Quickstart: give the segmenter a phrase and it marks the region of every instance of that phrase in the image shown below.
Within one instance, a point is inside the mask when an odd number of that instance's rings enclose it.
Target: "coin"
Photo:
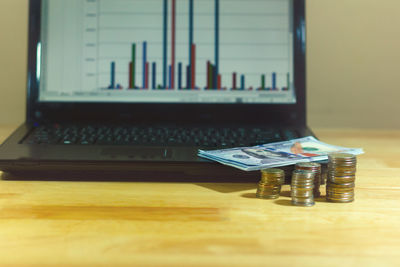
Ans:
[[[325,191],[332,193],[354,193],[354,188],[327,188],[327,190]]]
[[[262,176],[261,181],[265,183],[276,182],[282,184],[284,183],[285,175],[284,171],[280,169],[274,168],[268,168],[270,169],[265,169],[261,170]]]
[[[354,192],[356,176],[356,171],[357,159],[355,155],[344,153],[333,153],[328,155],[328,159],[329,159],[327,176],[326,195],[327,201],[338,203],[348,203],[354,201]]]
[[[350,196],[343,196],[339,195],[341,196],[330,195],[329,199],[326,201],[337,203],[349,203],[354,201],[355,199],[354,200],[354,195]]]
[[[331,176],[330,179],[331,182],[340,184],[353,183],[354,183],[356,178],[355,175],[351,175],[353,176]]]
[[[313,197],[313,192],[310,190],[305,190],[299,189],[301,190],[294,188],[292,188],[291,191],[291,196],[294,197]]]
[[[321,164],[317,163],[309,162],[304,162],[302,163],[298,163],[296,164],[295,169],[300,170],[306,170],[314,172],[314,190],[313,188],[314,197],[321,197],[320,186],[322,182],[321,168]]]
[[[298,206],[305,206],[307,207],[315,205],[313,192],[314,186],[314,182],[315,172],[309,170],[295,169],[292,174],[291,191],[292,204]]]
[[[308,198],[296,197],[292,197],[292,204],[296,206],[299,206],[310,207],[315,205],[314,199]]]
[[[256,196],[257,198],[270,199],[275,199],[279,197],[281,191],[281,187],[284,183],[285,178],[285,174],[283,170],[275,168],[268,168],[270,169],[265,169],[261,170],[261,179],[258,185]]]
[[[328,159],[331,164],[339,163],[344,164],[346,164],[355,163],[357,160],[356,156],[352,154],[346,153],[332,153],[328,155]]]

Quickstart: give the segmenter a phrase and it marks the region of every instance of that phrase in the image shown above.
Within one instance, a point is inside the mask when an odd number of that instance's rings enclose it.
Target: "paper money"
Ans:
[[[336,152],[350,153],[355,155],[364,154],[363,149],[359,148],[347,148],[324,143],[311,136],[302,138],[251,147],[243,147],[209,151],[199,150],[198,156],[246,171],[252,171],[275,167],[285,166],[295,164],[301,162],[322,162],[328,160],[328,154]]]

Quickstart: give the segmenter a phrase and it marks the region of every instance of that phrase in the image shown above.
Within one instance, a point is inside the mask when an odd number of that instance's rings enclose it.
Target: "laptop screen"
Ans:
[[[296,89],[294,85],[294,69],[293,0],[105,0],[42,0],[41,40],[38,52],[38,74],[40,79],[39,102],[104,102],[141,103],[213,103],[217,104],[244,103],[253,103],[296,104]]]

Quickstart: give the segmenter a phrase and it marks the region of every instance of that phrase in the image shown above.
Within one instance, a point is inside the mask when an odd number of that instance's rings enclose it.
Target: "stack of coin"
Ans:
[[[321,166],[319,163],[305,162],[303,163],[297,163],[295,167],[296,170],[303,170],[312,171],[314,174],[314,186],[313,193],[314,197],[320,197],[321,195],[320,189],[321,181]]]
[[[271,169],[267,169],[261,170],[262,176],[261,180],[259,183],[257,190],[256,196],[259,198],[271,199],[275,199],[279,197],[281,191],[281,187],[284,182],[285,178],[285,174],[283,170],[274,168],[269,168]]]
[[[355,155],[344,153],[333,153],[328,155],[329,159],[326,191],[326,195],[327,201],[339,203],[346,203],[354,201],[354,197],[355,177],[357,160]]]
[[[305,170],[294,170],[292,175],[291,190],[292,204],[298,206],[311,206],[315,205],[313,193],[314,183],[314,172]]]

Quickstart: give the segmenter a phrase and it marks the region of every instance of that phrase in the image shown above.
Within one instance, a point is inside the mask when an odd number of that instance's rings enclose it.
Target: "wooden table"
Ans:
[[[86,266],[91,265],[114,266],[326,266],[400,266],[400,131],[315,129],[316,134],[325,142],[352,147],[363,147],[367,153],[359,157],[355,202],[348,204],[333,204],[318,198],[315,207],[307,208],[290,206],[289,186],[283,188],[283,196],[276,200],[261,200],[255,198],[255,184],[170,183],[64,182],[36,182],[0,181],[0,266],[15,265],[56,266]],[[1,127],[0,132],[1,141],[11,131],[13,127]]]

